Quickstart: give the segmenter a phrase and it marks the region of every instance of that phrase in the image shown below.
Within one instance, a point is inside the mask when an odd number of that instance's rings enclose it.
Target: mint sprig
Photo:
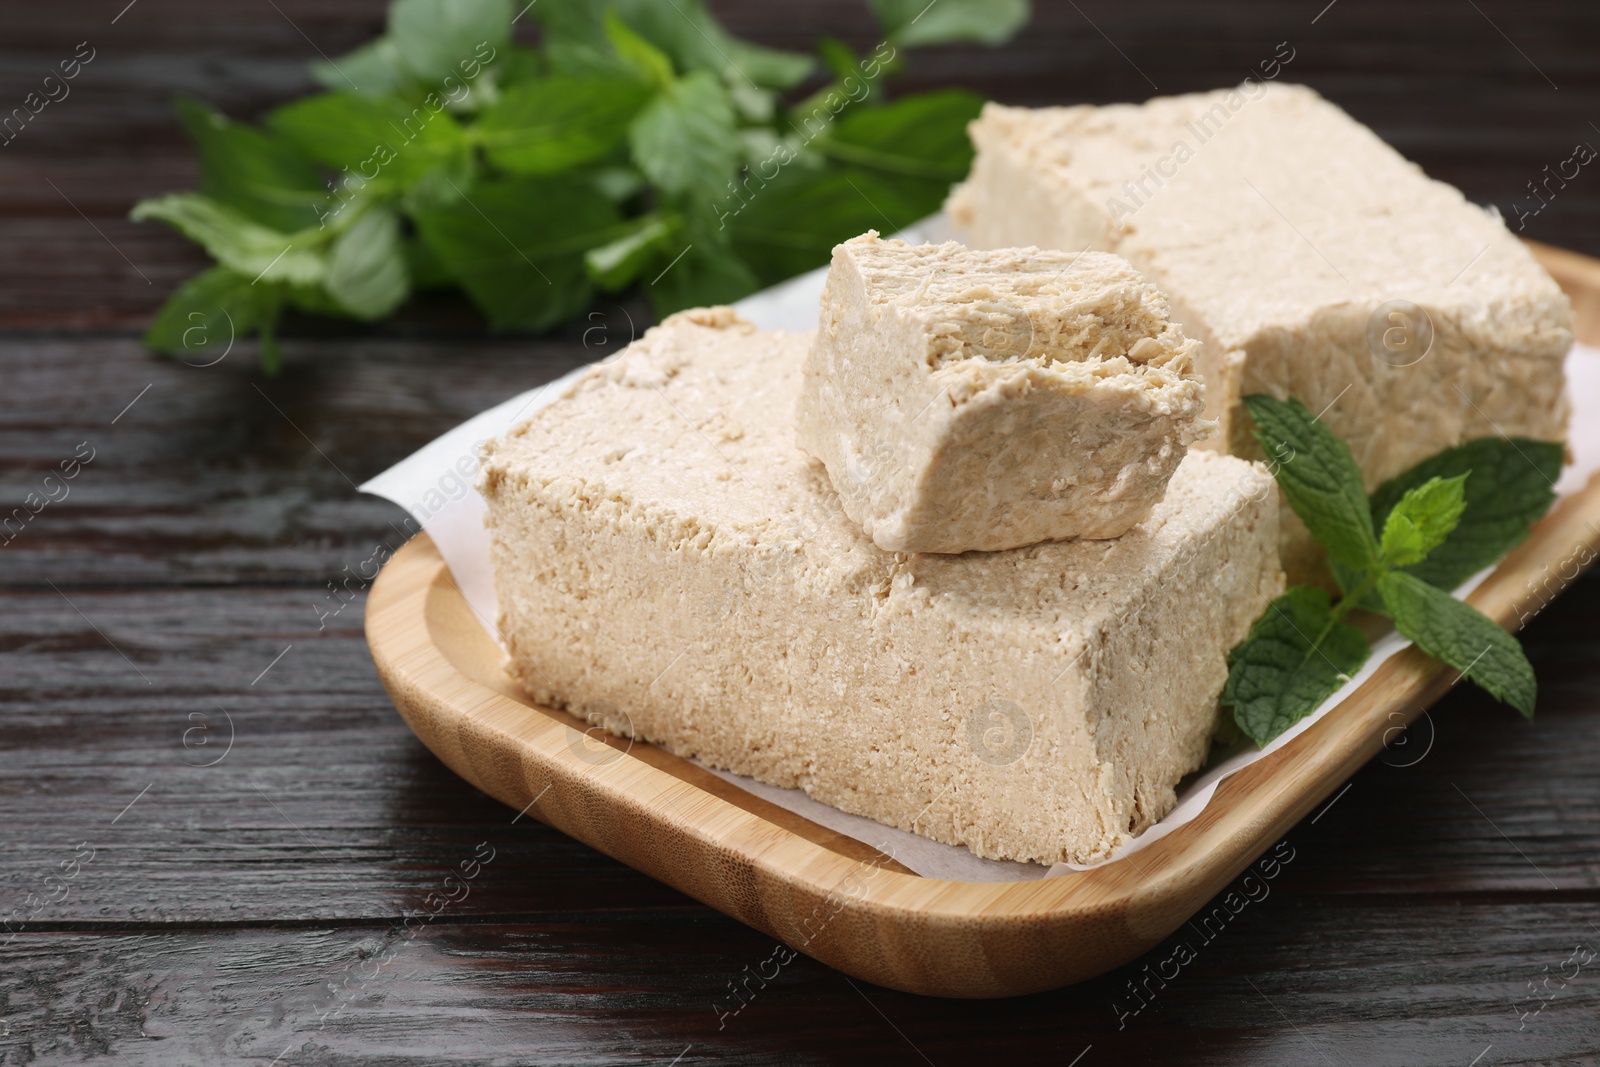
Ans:
[[[328,91],[287,103],[255,126],[232,121],[189,99],[177,106],[200,159],[200,189],[142,202],[131,217],[165,222],[204,247],[218,265],[174,292],[146,335],[146,344],[199,365],[223,356],[239,338],[259,332],[263,365],[276,368],[276,326],[284,309],[373,321],[391,314],[420,288],[461,288],[496,329],[544,330],[582,313],[600,293],[640,286],[660,315],[698,304],[730,301],[827,261],[832,245],[870,228],[893,230],[934,212],[971,163],[965,129],[983,103],[974,93],[950,90],[891,98],[884,88],[912,46],[961,42],[1000,43],[1027,21],[1027,0],[942,0],[936,5],[870,0],[881,25],[881,44],[860,56],[838,41],[823,41],[820,58],[756,45],[730,35],[701,0],[542,0],[525,12],[541,29],[537,48],[515,43],[513,0],[393,0],[385,35],[351,53],[312,64],[312,77]]]
[[[1379,487],[1371,496],[1374,521],[1382,523],[1399,500],[1412,489],[1429,479],[1465,476],[1464,492],[1465,508],[1458,525],[1443,544],[1406,570],[1437,588],[1450,589],[1496,561],[1527,537],[1531,525],[1548,511],[1555,498],[1553,486],[1560,473],[1564,452],[1563,443],[1517,438],[1492,437],[1473,440],[1440,453]]]
[[[1518,544],[1555,499],[1550,487],[1564,449],[1557,443],[1485,438],[1449,449],[1385,484],[1369,498],[1350,450],[1299,402],[1259,394],[1243,398],[1286,500],[1328,554],[1344,594],[1336,600],[1320,588],[1292,587],[1273,602],[1229,658],[1230,672],[1221,700],[1241,731],[1262,746],[1312,712],[1366,662],[1371,650],[1362,632],[1344,620],[1357,607],[1390,615],[1401,635],[1531,719],[1537,690],[1534,674],[1516,639],[1479,612],[1450,595],[1450,589]]]

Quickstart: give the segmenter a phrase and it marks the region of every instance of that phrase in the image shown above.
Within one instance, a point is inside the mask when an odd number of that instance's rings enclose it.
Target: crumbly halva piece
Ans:
[[[1351,447],[1370,489],[1441,450],[1471,438],[1501,434],[1558,441],[1566,434],[1563,358],[1572,343],[1571,306],[1561,290],[1501,221],[1466,201],[1456,189],[1430,179],[1362,125],[1306,87],[1248,82],[1235,90],[1154,99],[1142,105],[1082,106],[1033,110],[989,105],[970,129],[977,153],[971,175],[947,207],[967,242],[982,248],[1032,244],[1073,251],[1089,248],[1121,253],[1167,296],[1184,333],[1203,342],[1197,362],[1208,386],[1208,415],[1222,421],[1221,447],[1241,456],[1261,456],[1239,397],[1259,392],[1299,398]],[[1292,580],[1327,580],[1321,554],[1298,519],[1285,509],[1283,555]]]
[[[796,420],[798,445],[823,463],[847,513],[885,551],[953,553],[1010,549],[1048,540],[1116,537],[1149,515],[1191,444],[1213,428],[1201,419],[1205,389],[1192,364],[1195,345],[1167,320],[1166,300],[1121,257],[1093,251],[1076,255],[1027,247],[978,252],[955,243],[914,245],[869,233],[836,246],[822,297],[820,327],[805,365]]]
[[[825,803],[991,857],[1045,862],[1098,860],[1172,808],[1176,783],[1205,759],[1230,650],[1283,586],[1276,555],[1277,488],[1259,464],[1193,451],[1148,519],[1116,540],[1051,542],[999,553],[903,555],[879,551],[842,511],[822,469],[794,446],[794,410],[810,334],[759,333],[725,307],[676,314],[485,451],[480,487],[488,503],[501,622],[514,677],[535,701],[568,709],[594,723],[778,786],[801,788]]]

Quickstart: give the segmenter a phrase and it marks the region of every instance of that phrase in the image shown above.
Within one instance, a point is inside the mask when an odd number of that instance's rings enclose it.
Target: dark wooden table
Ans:
[[[802,957],[722,1027],[712,1003],[773,950],[767,938],[490,800],[450,774],[406,731],[379,686],[363,642],[360,601],[329,617],[329,582],[399,537],[399,511],[353,487],[467,416],[598,355],[572,332],[541,338],[485,336],[460,301],[432,300],[373,330],[291,325],[284,374],[262,378],[246,348],[203,370],[146,354],[137,336],[158,302],[203,259],[169,231],[124,220],[134,199],[193,184],[194,165],[169,106],[184,91],[246,118],[308,89],[304,60],[348,49],[377,31],[383,7],[367,0],[112,0],[0,4],[0,113],[87,40],[95,60],[0,156],[0,504],[16,507],[62,459],[94,452],[64,499],[47,504],[0,553],[0,910],[31,916],[0,944],[0,1062],[165,1064],[895,1062],[1470,1064],[1600,1063],[1600,647],[1595,578],[1582,581],[1529,626],[1525,643],[1542,680],[1539,719],[1531,726],[1472,691],[1455,691],[1400,748],[1368,767],[1287,839],[1295,857],[1269,890],[1135,1014],[1127,988],[1171,948],[1075,988],[1003,1002],[941,1002],[863,985]],[[1575,0],[1289,3],[1041,2],[1034,25],[1005,50],[948,49],[916,55],[907,85],[965,84],[1011,102],[1109,101],[1230,84],[1288,40],[1296,53],[1286,77],[1311,83],[1434,173],[1511,216],[1543,169],[1600,137],[1600,10]],[[857,0],[771,3],[718,3],[736,32],[798,48],[827,32],[870,47],[874,32]],[[1600,255],[1600,173],[1586,170],[1526,227],[1529,236]],[[494,852],[468,896],[409,941],[397,925],[459,862]]]

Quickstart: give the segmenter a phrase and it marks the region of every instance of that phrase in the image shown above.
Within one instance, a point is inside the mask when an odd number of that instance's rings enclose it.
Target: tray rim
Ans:
[[[1023,882],[964,882],[918,876],[880,858],[853,858],[719,796],[627,749],[597,764],[582,758],[569,743],[573,717],[517,698],[509,679],[497,689],[466,673],[435,640],[434,626],[447,624],[451,610],[470,613],[430,538],[421,533],[384,565],[368,597],[365,632],[380,678],[409,726],[451,769],[488,794],[789,944],[810,925],[795,922],[795,906],[817,901],[831,909],[825,928],[805,935],[799,949],[855,977],[911,992],[964,997],[1016,995],[1071,984],[1134,958],[1175,930],[1380,749],[1386,731],[1413,720],[1458,679],[1412,647],[1387,661],[1357,690],[1287,745],[1224,780],[1200,815],[1137,853],[1084,872]],[[1468,598],[1469,603],[1514,631],[1546,602],[1529,579],[1588,550],[1588,559],[1561,581],[1569,585],[1600,549],[1599,478],[1562,500]],[[1600,262],[1565,250],[1532,246],[1542,263],[1573,293],[1580,339],[1600,338]],[[682,841],[685,848],[663,853],[637,831],[642,826]],[[689,856],[732,864],[724,878],[689,869]],[[937,959],[977,951],[982,961],[966,969],[937,965]],[[596,811],[642,817],[640,826],[621,827],[593,817]],[[537,795],[530,768],[548,778]]]

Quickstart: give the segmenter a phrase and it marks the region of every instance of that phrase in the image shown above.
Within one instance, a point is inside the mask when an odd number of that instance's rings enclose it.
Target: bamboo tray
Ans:
[[[1135,958],[1166,938],[1381,748],[1385,732],[1415,717],[1453,684],[1456,676],[1411,648],[1387,662],[1364,685],[1293,742],[1224,781],[1203,813],[1149,847],[1121,860],[1070,876],[1015,883],[966,883],[920,877],[870,847],[765,802],[663,749],[589,732],[578,718],[529,703],[501,669],[499,650],[478,624],[429,538],[420,534],[385,565],[369,597],[365,628],[377,670],[398,709],[418,737],[459,776],[504,802],[850,975],[894,989],[950,997],[1000,997],[1040,991],[1086,979]],[[1472,604],[1505,626],[1530,618],[1600,545],[1599,479],[1559,504],[1471,597]],[[1536,245],[1534,251],[1574,300],[1580,340],[1600,344],[1600,260]]]

